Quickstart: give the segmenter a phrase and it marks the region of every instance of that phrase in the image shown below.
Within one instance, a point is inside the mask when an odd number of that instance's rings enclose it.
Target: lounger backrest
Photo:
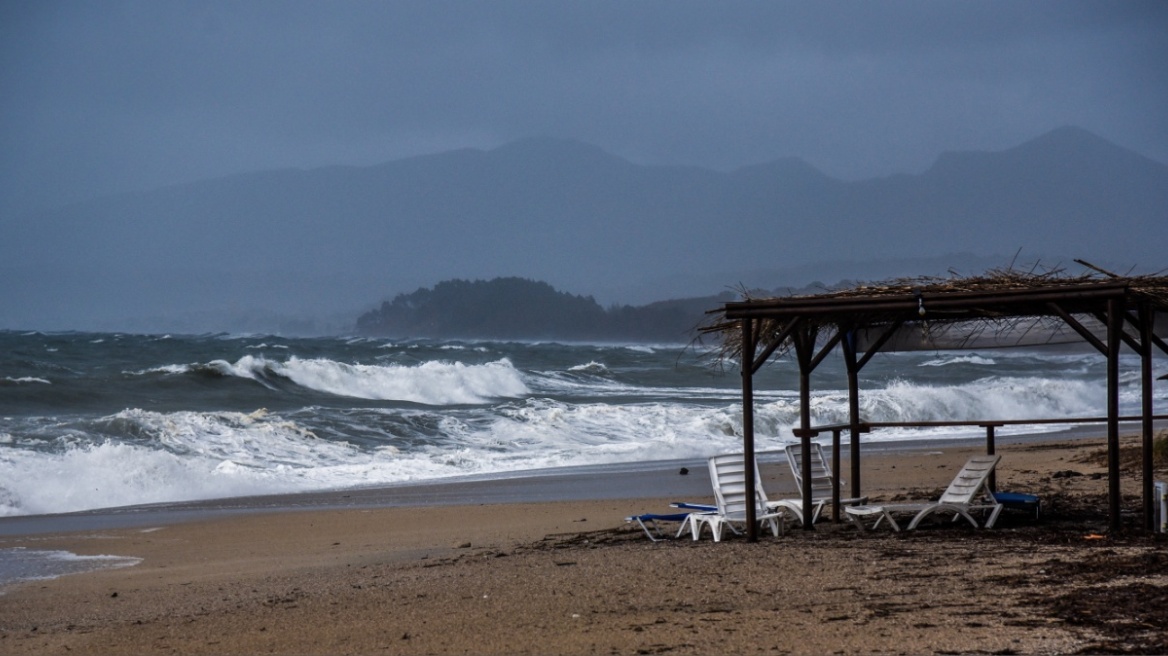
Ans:
[[[1000,459],[999,455],[989,455],[985,456],[974,456],[967,461],[941,497],[940,502],[945,503],[972,504],[984,491],[989,477],[995,468]]]
[[[710,478],[715,494],[719,512],[725,515],[744,516],[753,495],[756,508],[761,508],[765,505],[756,487],[755,495],[748,494],[746,488],[746,473],[745,460],[742,454],[724,454],[711,457],[708,462]],[[754,479],[758,481],[757,465]]]
[[[832,472],[823,454],[822,446],[818,443],[811,442],[811,485],[813,498],[830,498],[833,493],[833,477]],[[802,454],[803,450],[800,444],[792,444],[785,447],[787,457],[798,490],[802,491]]]

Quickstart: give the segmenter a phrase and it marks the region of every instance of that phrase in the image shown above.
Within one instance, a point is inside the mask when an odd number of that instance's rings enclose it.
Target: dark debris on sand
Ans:
[[[1028,571],[989,578],[989,582],[1020,590],[1029,612],[1046,619],[1018,621],[1054,621],[1081,635],[1086,645],[1080,654],[1168,654],[1168,549],[1168,536],[1144,532],[1135,513],[1124,514],[1122,533],[1108,535],[1107,495],[1051,493],[1043,496],[1043,519],[1020,513],[1004,512],[993,530],[974,529],[965,524],[940,523],[911,532],[860,532],[848,524],[819,524],[813,532],[790,527],[777,544],[792,545],[812,541],[816,548],[850,548],[859,544],[877,551],[882,558],[919,558],[919,552],[901,547],[937,542],[941,553],[953,553],[955,546],[983,553],[998,551],[1005,553],[1048,545],[1073,548]],[[556,535],[525,547],[534,550],[596,549],[624,545],[650,545],[639,528],[626,528]],[[679,540],[667,540],[654,545],[672,548],[711,548],[710,540],[694,542],[687,536]],[[1125,499],[1125,507],[1139,507],[1139,499]],[[741,542],[743,538],[731,536],[728,542]],[[767,543],[776,544],[768,534]]]

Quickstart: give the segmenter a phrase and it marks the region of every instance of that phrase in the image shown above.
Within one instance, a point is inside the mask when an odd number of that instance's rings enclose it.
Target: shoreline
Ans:
[[[136,565],[16,584],[0,595],[0,642],[6,653],[181,651],[185,653],[364,653],[378,651],[413,654],[686,653],[769,651],[794,654],[968,652],[1062,653],[1156,646],[1168,632],[1168,612],[1153,591],[1168,591],[1168,541],[1151,536],[1092,539],[1106,529],[1104,439],[999,440],[999,485],[1044,496],[1044,521],[1008,512],[991,531],[945,522],[909,533],[861,532],[851,525],[821,522],[813,532],[791,527],[778,539],[767,534],[755,545],[739,538],[651,541],[624,517],[645,512],[669,512],[670,495],[576,499],[534,498],[540,489],[568,481],[599,496],[644,489],[641,483],[667,477],[701,500],[713,497],[701,466],[683,477],[671,468],[656,474],[586,472],[531,481],[471,482],[428,504],[337,507],[336,499],[304,500],[295,508],[255,505],[239,511],[213,510],[190,521],[0,537],[0,548],[59,549],[82,555],[114,554],[142,560]],[[863,461],[865,492],[878,500],[932,498],[983,444],[870,451]],[[1119,607],[1138,623],[1109,634],[1111,624],[1069,620],[1067,613],[1093,604],[1099,614]],[[764,461],[760,467],[768,494],[788,495],[791,475],[786,462]],[[469,490],[508,488],[492,501],[465,499]],[[1139,495],[1134,474],[1124,473],[1125,508]],[[612,484],[621,477],[637,481],[625,489]]]
[[[431,506],[538,501],[569,501],[674,497],[678,500],[711,494],[705,459],[668,460],[579,466],[501,473],[384,485],[266,495],[229,497],[105,508],[65,513],[0,517],[0,537],[135,527],[194,521],[259,512],[286,512],[333,509]],[[919,438],[864,442],[862,457],[907,452],[985,447],[983,438],[961,437],[937,439]],[[1081,425],[1055,431],[997,435],[998,447],[1073,440],[1102,439],[1094,426]],[[785,456],[777,452],[759,452],[759,463],[785,462]],[[840,442],[845,461],[849,442]],[[687,477],[677,475],[682,468],[689,469]]]

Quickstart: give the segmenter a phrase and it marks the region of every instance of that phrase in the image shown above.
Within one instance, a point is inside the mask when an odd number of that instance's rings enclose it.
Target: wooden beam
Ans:
[[[1153,459],[1154,439],[1153,432],[1154,428],[1153,385],[1152,341],[1155,312],[1149,303],[1142,303],[1139,308],[1138,323],[1143,349],[1141,353],[1141,382],[1142,446],[1141,453],[1143,516],[1144,529],[1152,533],[1154,529],[1154,476]]]
[[[855,330],[851,329],[843,341],[843,352],[847,374],[848,386],[849,425],[851,438],[850,447],[850,469],[851,497],[862,497],[861,488],[859,408],[858,394],[859,390],[858,374],[860,367],[856,356],[855,339]],[[881,337],[885,340],[899,327],[898,323]],[[838,491],[840,473],[838,469],[834,471],[836,487]]]
[[[1140,314],[1134,315],[1130,312],[1125,312],[1125,319],[1137,332],[1141,334],[1141,344],[1146,346],[1150,349],[1153,345],[1157,347],[1166,354],[1168,354],[1168,343],[1155,334],[1154,330],[1149,330],[1148,336],[1143,335],[1144,316],[1147,315],[1149,324],[1154,326],[1154,322],[1156,313],[1149,303],[1146,302],[1141,304],[1138,311]],[[1138,351],[1142,354],[1144,351]]]
[[[816,331],[813,327],[804,327],[793,336],[800,373],[800,438],[803,455],[802,463],[802,503],[803,529],[809,531],[814,529],[811,510],[812,506],[812,465],[810,455],[811,451],[810,382],[811,367]]]
[[[1107,355],[1108,351],[1108,347],[1093,334],[1088,330],[1077,320],[1056,303],[1052,302],[1046,305],[1049,309],[1063,319],[1064,322],[1078,333],[1086,341],[1098,350],[1102,354]],[[1105,320],[1104,325],[1109,325]]]
[[[819,366],[830,351],[834,349],[836,345],[838,345],[842,337],[842,331],[838,330],[833,336],[823,347],[810,363],[810,367],[812,371]]]
[[[1108,302],[1107,324],[1108,328],[1107,369],[1107,441],[1109,525],[1111,534],[1116,536],[1121,530],[1120,509],[1119,424],[1119,360],[1122,326],[1122,308],[1120,300],[1112,300]]]
[[[884,296],[841,296],[821,298],[786,298],[725,303],[725,315],[729,320],[747,317],[822,316],[863,313],[882,313],[916,315],[923,300],[925,311],[969,312],[987,308],[998,308],[1022,305],[1041,305],[1049,302],[1070,303],[1088,302],[1092,305],[1114,298],[1123,298],[1128,288],[1127,282],[1058,286],[1042,289],[1003,290],[890,295]]]
[[[745,484],[750,501],[746,508],[747,542],[757,542],[758,536],[756,505],[757,505],[755,471],[753,380],[754,368],[749,366],[750,358],[743,356],[741,370],[742,380],[743,428],[743,452],[745,468]],[[756,346],[752,319],[743,319],[741,323],[742,329],[742,344],[743,352],[753,354]]]
[[[794,330],[800,325],[802,320],[799,317],[786,324],[775,339],[770,342],[762,354],[753,360],[752,365],[752,372],[757,372],[773,354],[779,347],[782,343],[789,339]],[[750,354],[753,356],[753,349]]]
[[[986,455],[995,455],[996,451],[995,434],[995,424],[990,423],[985,425],[986,433]],[[996,481],[996,472],[991,470],[988,480],[988,486],[991,492],[997,492]]]
[[[837,524],[840,520],[840,482],[839,478],[840,466],[841,429],[837,428],[832,430],[832,461],[831,466],[833,474],[832,479],[832,522]]]
[[[1133,340],[1134,344],[1131,348],[1141,355],[1143,355],[1145,347],[1151,348],[1150,340],[1145,339],[1142,333],[1142,318],[1143,306],[1141,305],[1136,315],[1127,310],[1123,314],[1125,323],[1133,328],[1138,337],[1138,341]]]
[[[1143,350],[1142,344],[1134,338],[1129,335],[1124,327],[1127,314],[1126,312],[1121,312],[1121,318],[1119,322],[1119,331],[1121,340],[1138,354],[1142,354]],[[1105,313],[1101,312],[1097,312],[1093,315],[1105,325],[1108,325],[1108,319]]]
[[[856,371],[860,371],[868,362],[892,337],[903,325],[906,322],[902,319],[892,323],[887,329],[867,350],[857,363]]]

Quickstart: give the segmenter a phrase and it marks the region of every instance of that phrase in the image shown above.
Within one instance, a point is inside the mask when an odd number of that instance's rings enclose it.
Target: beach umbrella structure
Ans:
[[[970,277],[904,279],[811,295],[757,298],[748,295],[711,312],[711,320],[701,328],[702,336],[717,339],[716,356],[721,361],[737,361],[742,377],[743,443],[748,475],[754,470],[754,374],[771,359],[792,354],[799,371],[800,421],[794,433],[807,453],[813,437],[830,430],[833,441],[833,466],[839,471],[841,432],[850,433],[850,494],[861,495],[861,435],[877,427],[906,426],[976,425],[985,429],[987,454],[994,453],[994,428],[1010,424],[1097,422],[1107,426],[1108,510],[1110,531],[1120,531],[1119,422],[1141,421],[1143,523],[1148,530],[1153,529],[1153,423],[1168,416],[1153,414],[1153,353],[1168,353],[1168,275],[1120,276],[1078,260],[1091,272],[1073,277],[1058,269],[1042,273],[997,270]],[[859,415],[859,371],[880,351],[1028,347],[1084,341],[1106,357],[1106,417],[1002,419],[988,418],[971,422],[865,422]],[[810,414],[811,374],[830,353],[841,351],[848,379],[849,423],[813,427]],[[1140,356],[1141,410],[1137,417],[1119,416],[1120,350],[1124,344]],[[812,503],[810,459],[804,459],[802,496],[806,508]],[[838,520],[839,482],[833,492],[833,518]],[[757,540],[757,523],[748,518],[748,539]],[[748,477],[747,490],[755,483]],[[814,530],[809,521],[803,529]]]

